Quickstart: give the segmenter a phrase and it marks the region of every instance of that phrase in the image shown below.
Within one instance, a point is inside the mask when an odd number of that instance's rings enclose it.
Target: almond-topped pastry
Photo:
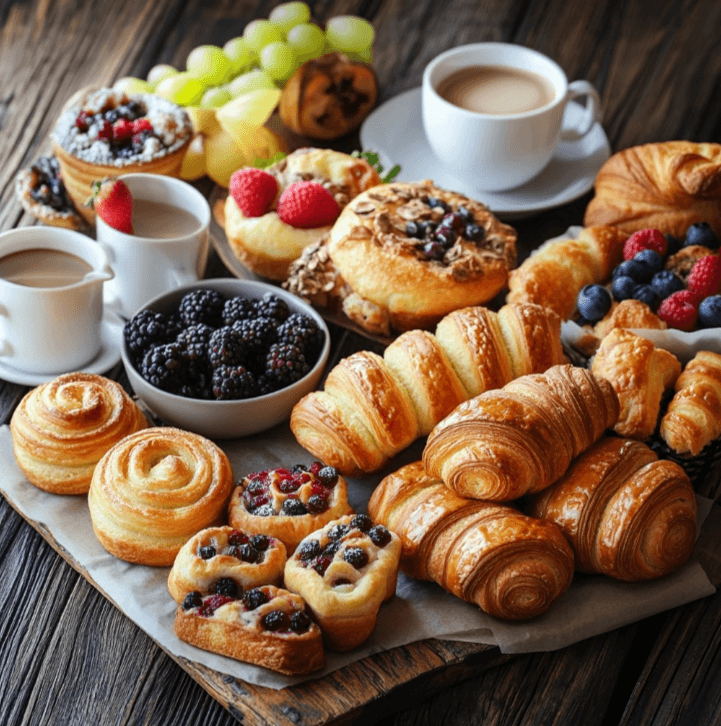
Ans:
[[[370,333],[388,335],[416,328],[429,329],[451,310],[488,302],[506,285],[509,271],[516,261],[516,231],[500,222],[485,205],[458,194],[438,188],[429,180],[415,183],[394,183],[378,186],[359,195],[341,214],[325,239],[306,248],[298,261],[292,265],[285,288],[320,307],[339,308],[351,320]]]
[[[304,598],[321,627],[326,645],[333,650],[346,651],[356,647],[369,638],[374,628],[381,603],[394,596],[402,544],[398,536],[382,525],[375,524],[367,514],[347,515],[326,525],[322,529],[307,536],[286,564],[285,573],[286,587]]]
[[[319,462],[315,462],[309,467],[298,464],[291,469],[281,468],[251,473],[239,481],[232,495],[229,507],[229,524],[247,533],[269,534],[280,540],[291,554],[304,537],[330,521],[353,511],[347,500],[347,483],[334,467],[324,466]]]

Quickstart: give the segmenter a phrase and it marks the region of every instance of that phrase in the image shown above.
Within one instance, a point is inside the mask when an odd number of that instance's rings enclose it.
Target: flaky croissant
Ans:
[[[672,461],[660,460],[650,448],[641,442],[617,437],[605,437],[577,458],[563,477],[551,487],[529,499],[526,513],[556,523],[570,542],[576,557],[576,569],[581,572],[605,574],[624,581],[638,581],[656,578],[674,571],[690,557],[696,539],[696,500],[688,477],[680,466]]]
[[[573,553],[560,531],[553,523],[528,517],[511,506],[464,499],[458,496],[437,479],[426,474],[420,461],[415,462],[384,478],[374,492],[368,506],[370,516],[398,535],[402,541],[401,567],[410,577],[434,581],[459,598],[478,605],[486,613],[502,619],[517,620],[534,617],[545,612],[570,584],[573,571]]]
[[[293,409],[289,425],[299,443],[317,458],[346,475],[374,472],[420,436],[425,435],[460,403],[490,388],[502,386],[516,376],[542,371],[565,360],[560,340],[560,317],[537,304],[506,305],[497,313],[481,307],[466,308],[447,315],[437,327],[436,335],[418,330],[404,333],[386,348],[383,357],[368,351],[358,352],[343,360],[328,374],[324,389],[307,395]]]
[[[652,228],[682,238],[691,224],[707,221],[717,234],[721,236],[721,145],[713,143],[695,143],[688,141],[669,141],[632,147],[616,153],[607,160],[598,172],[595,182],[595,195],[585,211],[584,225],[614,225],[628,234],[644,228]]]
[[[602,436],[604,431],[616,422],[619,412],[618,399],[610,383],[585,369],[567,365],[557,365],[542,374],[522,376],[498,390],[488,391],[460,405],[431,431],[423,453],[423,464],[431,476],[441,479],[460,496],[495,501],[509,501],[546,488],[562,476],[574,458]]]
[[[509,292],[506,298],[507,303],[531,302],[543,305],[553,310],[564,320],[569,319],[575,310],[578,293],[585,285],[603,282],[609,278],[612,271],[623,259],[623,245],[628,235],[613,227],[607,226],[595,226],[582,229],[576,239],[562,239],[544,244],[515,270],[511,271],[509,279]]]
[[[660,434],[670,448],[678,453],[696,456],[707,444],[721,436],[721,355],[707,351],[701,351],[688,363],[676,382],[674,395],[660,424]]]

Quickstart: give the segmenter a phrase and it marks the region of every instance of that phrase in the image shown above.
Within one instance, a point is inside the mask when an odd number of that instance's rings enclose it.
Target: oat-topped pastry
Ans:
[[[427,180],[415,183],[394,183],[380,186],[362,193],[346,207],[326,237],[320,242],[305,249],[301,258],[292,265],[285,287],[315,305],[331,308],[340,307],[346,316],[370,333],[385,335],[417,328],[429,329],[451,310],[488,302],[506,285],[509,271],[516,261],[516,231],[500,222],[486,206],[459,194],[441,189]]]
[[[233,175],[225,207],[225,229],[229,244],[234,253],[247,268],[261,276],[280,281],[285,280],[291,263],[299,257],[304,247],[315,242],[328,231],[346,205],[361,192],[382,183],[378,173],[366,160],[329,149],[301,148],[264,170],[248,167],[239,170]]]

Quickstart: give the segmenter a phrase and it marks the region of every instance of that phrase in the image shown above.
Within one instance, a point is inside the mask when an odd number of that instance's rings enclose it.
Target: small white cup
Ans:
[[[0,234],[0,259],[17,252],[28,250],[52,250],[69,253],[83,259],[92,269],[77,283],[55,287],[35,287],[16,283],[0,277],[0,358],[11,367],[27,373],[50,375],[76,371],[91,361],[101,349],[101,324],[103,313],[103,283],[113,277],[105,252],[90,238],[77,232],[60,228],[34,226],[14,229]]]
[[[148,300],[186,284],[192,284],[202,278],[206,267],[209,248],[210,207],[204,196],[188,183],[176,178],[160,175],[137,173],[118,177],[128,185],[134,201],[139,199],[169,204],[191,212],[198,221],[197,228],[185,236],[166,238],[150,238],[127,234],[110,227],[96,214],[96,234],[98,242],[107,253],[115,276],[106,286],[106,304],[127,318],[131,318]]]
[[[431,147],[441,163],[453,174],[469,182],[479,190],[498,191],[515,188],[535,177],[549,162],[560,140],[578,140],[587,134],[601,117],[600,99],[594,87],[588,81],[575,81],[569,84],[565,73],[557,63],[535,50],[514,44],[488,42],[461,46],[442,53],[427,65],[423,75],[422,92],[422,113],[424,130]],[[538,109],[516,114],[487,114],[462,108],[444,99],[437,92],[438,85],[454,72],[473,66],[497,66],[530,71],[541,75],[551,82],[555,91],[553,100]],[[586,97],[584,117],[577,129],[562,130],[564,110],[570,100]]]

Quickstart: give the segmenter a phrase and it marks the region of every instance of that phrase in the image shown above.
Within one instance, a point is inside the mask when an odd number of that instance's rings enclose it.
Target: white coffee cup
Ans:
[[[197,281],[203,277],[208,258],[209,244],[210,207],[204,196],[191,185],[177,178],[160,175],[137,173],[118,177],[127,184],[134,201],[143,200],[168,204],[190,212],[198,221],[197,227],[190,233],[178,237],[154,238],[126,234],[111,227],[96,214],[96,230],[98,242],[107,252],[115,277],[106,287],[106,304],[127,318],[132,317],[146,302],[160,294]]]
[[[422,87],[422,107],[423,125],[429,144],[441,163],[454,175],[467,181],[479,190],[498,191],[514,188],[532,179],[549,163],[560,140],[577,140],[588,134],[601,115],[600,99],[594,87],[587,81],[568,82],[566,75],[557,63],[535,50],[514,44],[487,42],[467,45],[451,49],[441,54],[428,64],[424,72]],[[474,66],[509,68],[539,74],[553,85],[553,98],[543,106],[522,113],[492,114],[468,110],[450,102],[438,94],[438,85],[456,71]],[[584,116],[576,129],[562,129],[566,103],[577,98],[586,98]]]
[[[40,283],[35,279],[32,286],[0,277],[0,359],[9,366],[25,373],[52,375],[78,370],[93,360],[101,349],[101,325],[103,313],[103,283],[113,277],[105,252],[89,237],[71,230],[49,227],[34,226],[14,229],[0,234],[0,262],[9,255],[36,250],[67,253],[87,263],[88,271],[74,283],[49,286],[35,286]]]

